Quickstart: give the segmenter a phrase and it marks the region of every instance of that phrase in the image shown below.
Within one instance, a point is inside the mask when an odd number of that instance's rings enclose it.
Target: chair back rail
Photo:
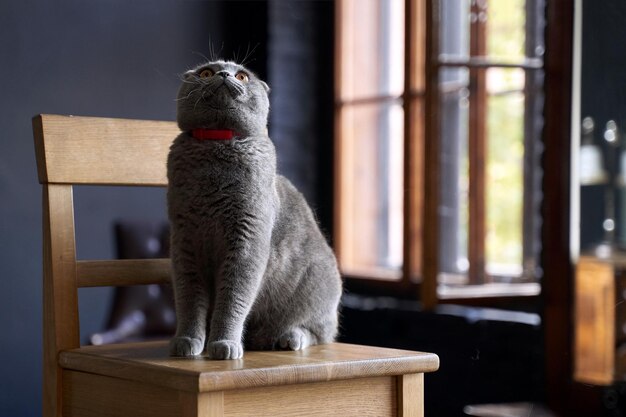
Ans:
[[[165,163],[171,142],[180,132],[176,124],[171,122],[49,115],[38,115],[33,120],[33,125],[40,183],[53,183],[107,185],[163,186],[167,184]]]
[[[43,407],[45,416],[60,416],[62,396],[61,391],[61,369],[58,364],[59,352],[80,346],[78,303],[78,287],[117,286],[168,282],[171,267],[168,259],[133,260],[76,260],[73,194],[73,185],[167,186],[166,159],[172,141],[180,132],[176,124],[172,122],[50,115],[39,115],[33,118],[33,129],[39,181],[43,186],[43,310],[44,356]]]

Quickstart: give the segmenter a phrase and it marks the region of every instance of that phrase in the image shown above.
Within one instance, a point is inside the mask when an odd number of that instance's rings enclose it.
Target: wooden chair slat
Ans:
[[[78,287],[124,286],[131,285],[162,284],[170,282],[170,277],[171,263],[169,258],[165,259],[142,259],[118,260],[78,261],[76,266],[77,282]]]
[[[33,118],[33,127],[38,165],[39,179],[41,183],[58,183],[77,184],[163,186],[167,184],[165,164],[170,145],[180,131],[175,122],[134,120],[105,118],[50,115],[40,115]]]
[[[43,263],[43,396],[44,417],[55,416],[60,407],[62,385],[60,368],[58,362],[58,351],[79,348],[78,297],[76,284],[74,219],[72,187],[68,185],[50,184],[43,188],[43,238],[44,242]]]

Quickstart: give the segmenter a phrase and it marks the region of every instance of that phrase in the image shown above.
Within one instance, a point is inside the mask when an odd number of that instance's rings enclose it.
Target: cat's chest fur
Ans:
[[[226,143],[199,141],[183,134],[176,139],[171,148],[168,163],[168,176],[171,192],[187,194],[187,203],[191,204],[193,199],[230,196],[234,198],[240,196],[256,200],[256,193],[262,191],[267,193],[267,187],[271,187],[275,176],[275,152],[269,138],[251,138],[239,139]]]
[[[256,221],[273,222],[278,204],[275,186],[275,169],[276,161],[274,148],[268,138],[258,137],[239,139],[226,143],[199,141],[182,133],[173,143],[168,160],[168,196],[170,217],[177,218],[196,227],[187,231],[204,240],[206,245],[215,239],[220,240],[227,236],[240,231]]]

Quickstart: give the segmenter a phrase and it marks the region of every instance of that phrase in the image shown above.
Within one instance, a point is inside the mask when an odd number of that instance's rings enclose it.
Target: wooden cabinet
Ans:
[[[607,259],[585,256],[581,257],[576,265],[575,288],[574,375],[575,379],[580,382],[601,385],[609,385],[616,381],[626,380],[626,254]]]

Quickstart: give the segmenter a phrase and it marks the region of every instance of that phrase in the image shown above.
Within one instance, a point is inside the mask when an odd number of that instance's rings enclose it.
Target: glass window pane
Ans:
[[[404,0],[343,0],[341,4],[343,16],[351,16],[342,21],[341,32],[342,43],[341,48],[341,99],[348,100],[381,96],[401,96],[404,84]]]
[[[465,68],[443,68],[440,72],[441,151],[440,155],[441,173],[440,205],[439,210],[440,240],[440,281],[444,283],[464,283],[469,265],[467,258],[468,238],[468,192],[469,188],[467,143],[468,137],[469,107],[468,103],[469,91],[468,87],[469,79],[469,71]]]
[[[370,275],[377,272],[391,278],[398,278],[402,264],[403,235],[403,110],[399,103],[381,103],[346,106],[342,109],[341,160],[341,174],[343,187],[340,194],[342,216],[340,240],[340,261],[342,269],[345,273],[358,275],[365,274]]]
[[[487,71],[487,90],[489,95],[499,95],[506,94],[509,92],[521,92],[524,88],[526,72],[520,68],[489,68]]]
[[[486,170],[485,241],[486,270],[489,275],[516,277],[521,274],[523,244],[522,225],[524,174],[523,170],[524,154],[524,71],[520,69],[491,68],[487,70],[487,96],[485,107],[478,115],[484,114],[486,126],[485,151]],[[469,213],[469,128],[469,109],[470,103],[469,72],[468,68],[444,68],[440,71],[441,115],[441,181],[439,218],[440,226],[440,283],[461,284],[466,283],[470,262],[468,257]]]
[[[469,16],[470,14],[470,0],[440,0],[439,5],[439,12],[440,20],[439,24],[440,32],[440,54],[457,58],[469,58],[470,24]]]
[[[487,181],[486,248],[487,272],[492,275],[518,276],[522,273],[523,240],[522,233],[523,193],[524,180],[523,176],[524,150],[524,71],[517,69],[500,69],[492,68],[487,71],[488,94],[487,113]]]
[[[525,46],[526,36],[525,32],[526,14],[526,0],[477,0],[479,10],[477,18],[482,19],[486,19],[487,31],[487,54],[493,57],[520,60],[524,58],[525,54]],[[527,0],[534,3],[537,0]]]
[[[440,41],[439,52],[446,57],[467,58],[471,55],[484,55],[496,60],[501,59],[508,61],[521,61],[526,55],[533,56],[541,56],[543,52],[541,34],[536,21],[527,21],[526,9],[530,10],[534,13],[542,10],[543,0],[439,0],[439,15]],[[470,52],[471,48],[470,44],[472,36],[480,36],[482,40],[475,39],[474,52]],[[532,33],[526,34],[527,24],[529,29]],[[527,49],[526,42],[531,43]]]

